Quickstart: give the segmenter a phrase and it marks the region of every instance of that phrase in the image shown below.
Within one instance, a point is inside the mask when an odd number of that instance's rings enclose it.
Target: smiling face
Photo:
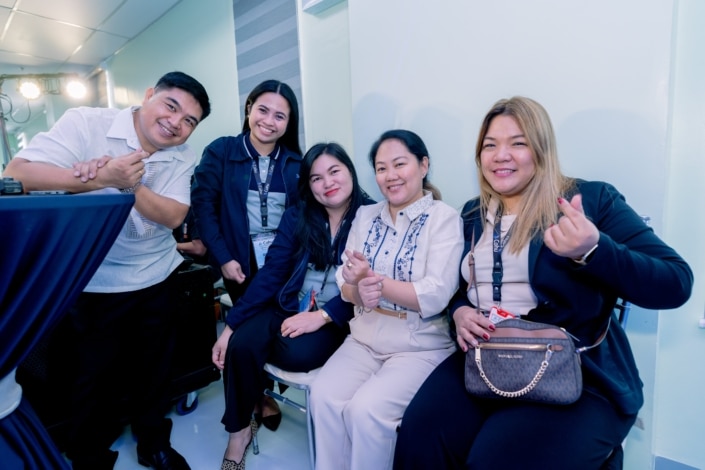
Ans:
[[[501,196],[505,208],[512,210],[515,209],[529,183],[536,173],[536,169],[532,152],[527,143],[527,139],[514,117],[505,115],[498,115],[491,122],[482,143],[480,158],[481,169],[483,176],[494,190]]]
[[[249,106],[247,118],[251,132],[251,142],[261,155],[267,155],[273,150],[276,143],[285,133],[289,122],[290,108],[288,101],[282,96],[276,93],[271,92],[267,92],[262,94]]]
[[[183,144],[188,138],[199,123],[203,111],[197,100],[188,92],[179,88],[161,89],[155,93],[154,88],[148,88],[142,106],[133,115],[136,132],[143,149],[151,154],[158,150]]]
[[[313,162],[309,178],[309,185],[314,198],[328,210],[342,209],[346,209],[349,204],[353,189],[353,180],[352,175],[346,166],[334,156],[323,153]]]
[[[389,202],[390,210],[393,216],[400,210],[423,197],[423,179],[428,172],[429,162],[427,155],[420,162],[399,139],[388,139],[380,144],[374,160],[376,180],[381,192]]]

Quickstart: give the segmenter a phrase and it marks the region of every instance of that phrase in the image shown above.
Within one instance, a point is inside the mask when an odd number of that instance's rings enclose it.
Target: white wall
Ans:
[[[302,89],[302,103],[304,126],[306,130],[306,149],[319,142],[334,141],[342,145],[350,155],[354,155],[352,128],[352,113],[350,93],[351,83],[348,20],[348,11],[345,3],[339,4],[316,15],[303,12],[301,8],[301,2],[297,2],[299,21],[299,35]]]
[[[478,192],[472,152],[481,119],[495,100],[518,94],[531,97],[542,103],[551,114],[558,136],[564,170],[569,174],[614,182],[640,211],[651,215],[659,226],[663,203],[662,192],[666,179],[666,121],[669,77],[672,0],[640,0],[577,2],[545,0],[539,2],[447,0],[443,2],[389,0],[382,2],[361,1],[349,2],[354,139],[356,147],[367,149],[376,135],[391,127],[407,127],[418,132],[425,141],[431,154],[432,176],[451,204],[458,206]],[[638,159],[640,178],[635,178],[634,157]],[[645,188],[662,188],[654,192]]]
[[[695,289],[690,301],[677,312],[665,311],[660,313],[658,342],[656,396],[654,411],[654,424],[659,431],[654,442],[655,454],[705,470],[705,368],[702,364],[705,354],[705,329],[697,329],[698,320],[703,317],[705,265],[705,251],[702,244],[705,239],[705,192],[701,190],[705,169],[705,33],[705,3],[700,0],[679,0],[676,20],[678,25],[675,37],[671,145],[670,185],[667,201],[665,224],[665,235],[689,262],[695,273]]]
[[[188,141],[200,157],[204,147],[217,137],[238,134],[241,127],[239,108],[232,0],[208,0],[207,4],[199,0],[182,0],[172,10],[124,48],[108,65],[115,84],[115,105],[120,108],[141,103],[146,89],[154,85],[159,77],[169,71],[179,70],[192,76],[203,84],[209,95],[212,108],[212,114],[199,125]]]

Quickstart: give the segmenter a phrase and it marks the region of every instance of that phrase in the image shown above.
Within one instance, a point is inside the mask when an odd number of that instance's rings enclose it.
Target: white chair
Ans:
[[[225,321],[228,311],[233,307],[233,303],[231,298],[228,293],[224,293],[217,298],[220,304],[220,320]]]
[[[274,381],[304,392],[304,403],[302,404],[294,401],[287,397],[275,392],[272,388],[264,391],[265,394],[287,405],[300,411],[306,415],[310,461],[313,469],[315,456],[315,445],[313,431],[313,424],[309,406],[310,385],[313,381],[319,369],[315,369],[308,372],[289,372],[267,363],[264,367],[264,369],[270,379]],[[233,305],[231,298],[226,292],[219,297],[221,308],[221,319],[225,320],[228,311]],[[253,451],[255,455],[259,454],[259,444],[256,434],[252,441]]]
[[[308,372],[289,372],[267,363],[265,364],[264,369],[270,379],[274,381],[304,392],[304,404],[298,403],[278,393],[274,392],[274,388],[265,390],[265,394],[304,413],[306,417],[308,436],[309,451],[311,467],[314,468],[315,456],[315,447],[313,423],[309,405],[310,386],[320,369],[315,369]],[[253,437],[253,454],[259,454],[259,448],[257,436]]]

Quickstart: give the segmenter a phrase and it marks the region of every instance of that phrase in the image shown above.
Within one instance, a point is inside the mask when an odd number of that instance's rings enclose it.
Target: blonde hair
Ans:
[[[475,160],[478,170],[480,193],[480,210],[484,221],[490,200],[495,198],[500,204],[499,210],[503,210],[501,196],[493,190],[481,171],[481,154],[484,140],[493,119],[500,115],[513,117],[523,132],[532,155],[535,167],[535,174],[525,189],[519,207],[515,209],[517,216],[508,248],[511,253],[517,253],[535,236],[541,233],[552,224],[556,223],[558,218],[557,199],[563,197],[575,187],[574,179],[564,176],[560,170],[554,131],[548,113],[537,101],[524,97],[517,96],[497,101],[486,115],[481,126],[476,146]]]

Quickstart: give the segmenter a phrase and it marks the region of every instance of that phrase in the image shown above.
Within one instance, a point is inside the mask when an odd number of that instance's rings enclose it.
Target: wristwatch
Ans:
[[[135,193],[136,189],[138,188],[141,183],[142,182],[137,182],[134,186],[126,188],[123,188],[119,190],[122,193],[127,194],[131,194]]]
[[[594,253],[598,246],[598,244],[595,244],[590,250],[581,257],[577,259],[573,259],[571,260],[580,265],[586,265],[589,260],[590,256]]]
[[[329,323],[333,320],[331,318],[325,310],[321,309],[320,311],[325,323]]]

